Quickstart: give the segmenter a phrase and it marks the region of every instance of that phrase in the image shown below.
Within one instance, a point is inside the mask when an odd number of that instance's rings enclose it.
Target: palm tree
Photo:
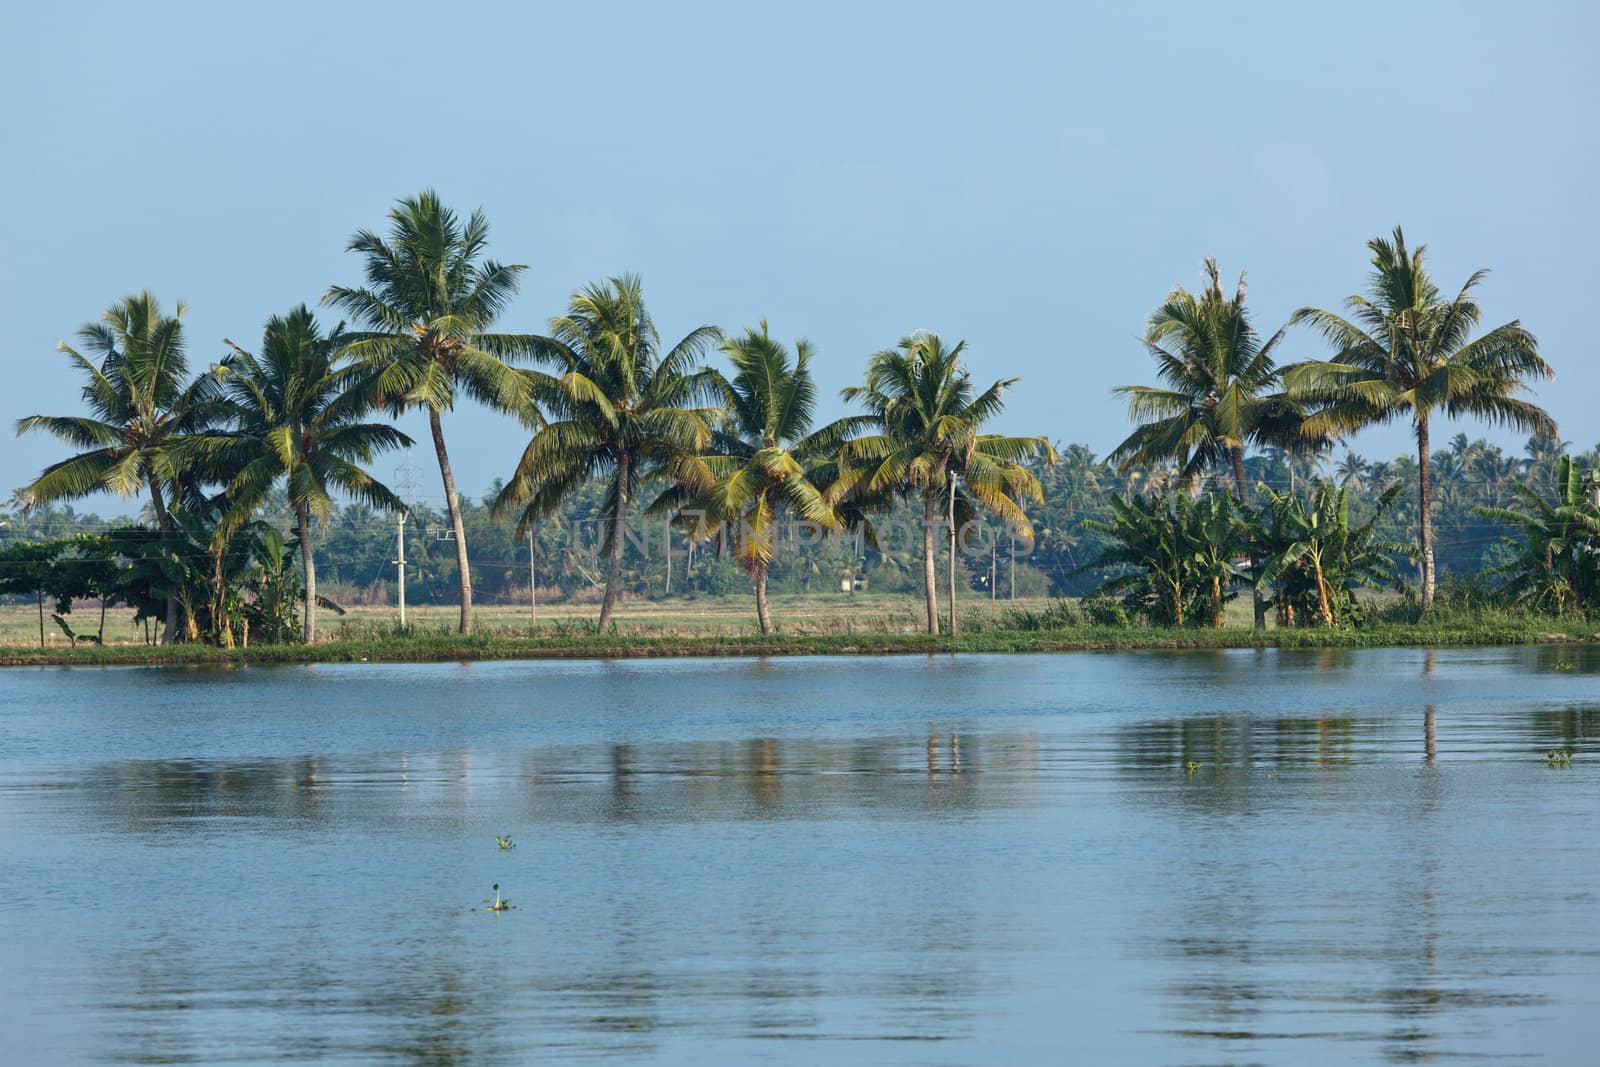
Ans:
[[[316,582],[310,518],[325,520],[332,507],[332,489],[376,507],[403,512],[404,502],[357,464],[370,463],[375,453],[408,446],[412,440],[391,425],[360,421],[365,410],[362,383],[352,372],[335,369],[336,356],[346,341],[339,329],[324,335],[309,309],[302,304],[285,316],[273,316],[266,324],[259,357],[228,341],[236,356],[226,376],[226,387],[238,420],[236,434],[216,457],[237,471],[228,486],[229,514],[223,526],[248,520],[280,478],[286,482],[288,503],[295,513],[303,568],[305,603],[303,638],[308,644],[316,638]]]
[[[1527,388],[1527,380],[1553,377],[1532,335],[1515,320],[1469,340],[1482,314],[1471,292],[1488,272],[1474,271],[1454,299],[1444,299],[1425,267],[1425,246],[1408,252],[1402,229],[1396,226],[1391,239],[1376,238],[1367,244],[1374,257],[1368,297],[1352,296],[1347,302],[1355,321],[1312,306],[1296,310],[1290,322],[1310,322],[1336,350],[1331,361],[1305,361],[1284,371],[1289,395],[1317,407],[1306,428],[1314,433],[1339,435],[1409,416],[1416,437],[1419,469],[1419,539],[1422,574],[1421,608],[1426,611],[1433,601],[1436,582],[1432,514],[1430,422],[1435,412],[1450,417],[1473,415],[1525,431],[1554,433],[1554,420],[1540,408],[1515,396]]]
[[[1343,459],[1339,460],[1335,466],[1335,474],[1340,486],[1358,493],[1362,492],[1371,473],[1371,465],[1363,457],[1348,449]]]
[[[1108,457],[1125,469],[1171,461],[1181,464],[1181,477],[1191,481],[1213,468],[1229,469],[1239,501],[1249,502],[1249,490],[1243,459],[1246,446],[1257,443],[1287,446],[1299,442],[1299,411],[1277,389],[1278,371],[1272,355],[1287,328],[1263,342],[1253,327],[1245,304],[1247,287],[1242,273],[1232,298],[1224,295],[1215,258],[1204,261],[1208,285],[1197,295],[1176,287],[1149,319],[1144,341],[1167,387],[1121,386],[1113,391],[1128,398],[1129,419],[1141,423]]]
[[[736,372],[722,387],[727,415],[721,428],[712,434],[712,454],[685,459],[676,465],[676,485],[651,510],[680,510],[687,505],[702,505],[715,523],[736,525],[733,552],[755,587],[759,628],[764,635],[773,631],[766,593],[768,572],[774,553],[775,523],[784,512],[824,530],[838,529],[844,522],[825,499],[823,490],[836,475],[837,448],[863,420],[845,418],[813,432],[811,425],[817,390],[809,367],[814,351],[804,339],[796,341],[793,355],[770,335],[765,320],[759,330],[747,328],[744,336],[726,341],[721,348]]]
[[[1114,393],[1127,397],[1129,419],[1141,423],[1110,455],[1124,468],[1173,460],[1181,464],[1181,477],[1192,482],[1209,469],[1231,469],[1234,492],[1242,504],[1250,502],[1243,452],[1249,444],[1272,444],[1289,451],[1302,444],[1300,411],[1278,390],[1279,374],[1273,355],[1287,327],[1263,342],[1253,325],[1245,304],[1247,292],[1243,273],[1231,297],[1224,295],[1215,258],[1203,261],[1208,285],[1198,296],[1177,286],[1149,319],[1143,344],[1155,359],[1165,387],[1121,386]],[[1257,594],[1254,609],[1256,626],[1265,625],[1264,602]]]
[[[921,333],[905,337],[895,350],[881,351],[871,358],[863,385],[842,390],[845,399],[859,402],[867,409],[866,423],[879,432],[847,442],[841,449],[839,478],[829,496],[834,501],[862,500],[889,494],[921,496],[923,507],[923,563],[928,633],[939,633],[934,532],[941,511],[948,511],[950,542],[950,630],[954,633],[957,520],[980,509],[1001,518],[1026,537],[1032,537],[1032,526],[1021,506],[1025,501],[1042,502],[1041,484],[1024,462],[1039,456],[1053,463],[1056,454],[1046,438],[979,434],[980,427],[1003,410],[1002,392],[1019,379],[1000,379],[978,394],[961,362],[965,341],[947,349],[937,334]]]
[[[355,233],[346,248],[365,257],[366,286],[356,288],[330,287],[322,302],[346,310],[365,330],[347,335],[343,352],[362,367],[371,400],[396,414],[415,407],[426,410],[440,469],[455,543],[460,599],[460,633],[471,629],[472,594],[467,545],[459,498],[442,429],[441,414],[453,410],[457,390],[495,409],[514,413],[532,425],[538,416],[528,402],[525,377],[504,360],[528,354],[530,337],[488,331],[517,291],[523,266],[482,259],[488,240],[488,222],[482,211],[474,211],[465,224],[430,191],[399,201],[391,211],[389,240],[365,230]]]
[[[30,416],[17,421],[17,434],[43,430],[84,451],[48,467],[22,492],[25,508],[108,490],[129,498],[147,489],[157,522],[165,535],[176,533],[167,505],[169,494],[176,498],[187,470],[184,449],[206,436],[226,413],[218,377],[209,371],[190,380],[181,319],[187,308],[180,301],[173,316],[164,315],[155,296],[148,291],[115,302],[98,320],[80,329],[78,339],[94,360],[62,341],[58,346],[88,378],[81,392],[87,416]],[[168,590],[163,643],[175,641],[178,628],[178,597]]]
[[[493,511],[498,518],[518,511],[517,537],[524,536],[528,523],[551,513],[591,476],[605,475],[610,481],[604,508],[611,525],[606,540],[608,571],[598,627],[604,631],[610,621],[620,586],[628,509],[642,483],[665,472],[674,462],[701,452],[710,444],[712,427],[722,411],[703,405],[719,395],[719,375],[699,365],[707,349],[722,338],[716,326],[699,326],[662,355],[659,335],[644,303],[639,278],[623,274],[574,293],[566,315],[552,320],[550,336],[530,339],[532,356],[558,373],[529,372],[526,377],[532,397],[549,418],[532,436],[512,476],[495,499]]]

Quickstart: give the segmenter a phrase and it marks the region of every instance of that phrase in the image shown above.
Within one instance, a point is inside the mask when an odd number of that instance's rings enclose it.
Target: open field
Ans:
[[[773,595],[770,602],[775,624],[785,632],[798,635],[859,632],[916,633],[921,630],[924,610],[921,596],[877,593],[848,596],[841,594]],[[753,597],[743,596],[623,600],[616,611],[618,633],[669,636],[734,636],[757,631]],[[319,613],[319,634],[330,641],[344,634],[366,635],[398,625],[398,613],[394,607],[351,607],[343,617],[325,609]],[[32,605],[0,605],[0,646],[39,645],[39,616]],[[528,605],[475,604],[475,624],[479,629],[528,631],[533,620]],[[412,605],[407,610],[408,626],[424,632],[452,630],[460,617],[455,605]],[[537,617],[540,628],[570,626],[598,617],[597,604],[539,604]],[[105,634],[107,646],[144,644],[144,630],[133,628],[131,609],[114,608],[107,612]],[[961,603],[963,616],[994,617],[1011,605],[1002,600],[995,604],[976,594]],[[94,633],[99,606],[80,603],[68,620],[77,631]],[[45,648],[65,648],[71,643],[50,618],[51,605],[45,605]],[[1051,603],[1048,598],[1017,599],[1015,606],[1040,609]],[[1248,603],[1239,619],[1248,623]]]
[[[465,637],[440,630],[378,631],[305,645],[260,645],[229,650],[201,644],[162,646],[134,645],[37,648],[25,645],[0,646],[0,666],[144,664],[236,665],[327,662],[426,662],[508,659],[581,659],[722,656],[873,655],[950,653],[1017,653],[1159,649],[1432,647],[1549,644],[1559,656],[1561,644],[1594,642],[1588,626],[1535,619],[1482,619],[1410,625],[1387,624],[1358,629],[1279,629],[1260,631],[1237,625],[1220,628],[1072,627],[1040,631],[972,627],[955,637],[866,629],[763,635],[749,631],[670,633],[661,628],[598,635],[553,623],[533,633],[485,628]]]

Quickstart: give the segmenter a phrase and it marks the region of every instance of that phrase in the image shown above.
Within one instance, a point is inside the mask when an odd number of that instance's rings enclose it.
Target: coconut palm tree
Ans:
[[[238,421],[235,433],[214,457],[237,472],[229,482],[226,527],[249,520],[278,481],[285,481],[288,502],[295,514],[302,561],[305,601],[303,636],[308,644],[316,639],[316,582],[310,518],[327,519],[334,490],[373,506],[403,512],[404,502],[361,467],[380,452],[409,446],[411,439],[389,424],[360,421],[366,410],[359,368],[335,369],[336,356],[346,342],[339,328],[324,334],[309,309],[303,304],[283,316],[274,316],[267,321],[258,357],[229,341],[235,355],[224,382]]]
[[[1352,450],[1347,450],[1345,456],[1336,463],[1334,470],[1338,485],[1359,494],[1363,491],[1371,474],[1371,464]]]
[[[523,536],[529,523],[551,513],[590,477],[603,475],[610,480],[604,510],[611,522],[604,549],[608,554],[608,569],[599,622],[602,633],[609,624],[618,594],[629,507],[645,480],[664,475],[674,462],[706,450],[721,410],[712,406],[720,393],[718,374],[699,365],[706,351],[722,337],[716,326],[698,326],[663,355],[658,333],[643,300],[639,278],[623,274],[574,293],[566,315],[551,320],[549,336],[533,338],[530,350],[535,360],[555,373],[527,372],[529,393],[548,418],[528,442],[516,469],[493,502],[495,517],[518,514],[517,537]]]
[[[1325,446],[1327,441],[1303,439],[1301,411],[1281,393],[1274,352],[1286,332],[1286,326],[1264,342],[1254,328],[1246,304],[1245,274],[1241,274],[1232,297],[1224,295],[1215,258],[1204,260],[1207,285],[1198,295],[1177,286],[1149,318],[1143,344],[1154,359],[1165,387],[1123,386],[1113,391],[1127,398],[1129,418],[1140,424],[1109,456],[1124,468],[1170,461],[1179,462],[1182,477],[1193,482],[1209,469],[1229,469],[1238,501],[1248,504],[1250,488],[1244,465],[1244,451],[1250,444],[1275,445],[1289,452]],[[1254,606],[1256,626],[1265,625],[1265,603],[1257,593]]]
[[[528,402],[526,378],[505,361],[529,354],[531,339],[524,335],[488,332],[518,289],[523,266],[484,259],[489,229],[485,215],[477,210],[463,223],[430,189],[413,198],[401,199],[391,211],[388,240],[364,229],[353,236],[346,248],[365,257],[365,287],[330,287],[322,302],[348,312],[363,329],[347,335],[343,353],[361,366],[371,401],[397,414],[416,407],[426,411],[442,478],[455,546],[460,598],[460,633],[471,629],[472,593],[467,544],[460,503],[440,418],[454,408],[458,390],[495,409],[516,414],[531,426],[538,414]]]
[[[863,385],[844,389],[841,395],[866,407],[866,424],[878,431],[847,442],[840,450],[839,477],[829,494],[832,501],[858,501],[890,494],[920,497],[923,507],[923,577],[929,634],[939,633],[934,533],[943,511],[949,523],[951,588],[950,630],[955,631],[955,582],[958,521],[981,511],[997,516],[1029,539],[1033,529],[1021,505],[1043,500],[1040,482],[1025,462],[1040,457],[1054,463],[1055,453],[1047,438],[980,434],[979,429],[1003,409],[1003,391],[1019,379],[998,380],[979,394],[961,360],[965,341],[947,348],[937,334],[921,333],[905,337],[894,350],[881,351],[870,359]]]
[[[686,457],[674,466],[676,485],[651,507],[653,511],[676,511],[699,504],[717,526],[734,525],[733,553],[754,585],[760,631],[769,635],[772,625],[767,600],[767,578],[774,551],[776,524],[785,513],[824,531],[840,528],[844,521],[824,498],[824,489],[835,476],[837,448],[864,419],[842,419],[815,431],[811,426],[817,391],[809,366],[814,352],[806,340],[796,340],[792,357],[785,345],[771,337],[765,320],[758,329],[747,328],[743,336],[727,340],[721,348],[735,369],[732,379],[722,383],[726,417],[713,435],[708,455]]]
[[[78,339],[90,357],[63,342],[57,346],[87,378],[81,393],[87,416],[29,416],[16,422],[17,433],[45,431],[84,451],[48,467],[22,493],[25,508],[108,490],[128,498],[147,490],[158,525],[165,535],[176,531],[167,503],[178,496],[187,467],[184,450],[209,434],[227,412],[217,375],[210,371],[190,379],[181,319],[187,308],[180,302],[172,316],[164,315],[155,296],[148,291],[116,301],[98,320],[80,329]],[[178,597],[168,590],[163,643],[176,641],[178,629]]]
[[[1144,342],[1166,387],[1120,386],[1113,393],[1127,398],[1129,419],[1141,423],[1109,456],[1124,469],[1173,461],[1181,465],[1181,477],[1192,481],[1210,469],[1228,469],[1240,502],[1249,502],[1249,487],[1243,463],[1245,448],[1252,444],[1275,444],[1285,448],[1301,443],[1299,409],[1278,391],[1278,371],[1273,355],[1287,328],[1262,342],[1247,311],[1245,277],[1242,273],[1232,297],[1223,294],[1217,262],[1209,257],[1203,262],[1208,284],[1199,295],[1176,287],[1148,321]]]
[[[1419,540],[1422,581],[1421,606],[1425,612],[1433,602],[1436,581],[1433,537],[1430,426],[1434,414],[1455,417],[1472,415],[1529,432],[1554,433],[1555,422],[1544,410],[1518,396],[1529,380],[1553,377],[1532,335],[1515,320],[1469,340],[1482,315],[1472,293],[1487,271],[1474,271],[1454,299],[1444,299],[1425,266],[1425,246],[1409,251],[1401,228],[1396,226],[1391,239],[1377,238],[1367,244],[1373,255],[1368,296],[1351,296],[1347,302],[1354,320],[1312,306],[1297,310],[1290,321],[1311,323],[1336,350],[1332,360],[1302,362],[1284,370],[1288,395],[1316,408],[1305,424],[1312,433],[1343,435],[1371,425],[1409,417],[1416,438],[1419,469]]]

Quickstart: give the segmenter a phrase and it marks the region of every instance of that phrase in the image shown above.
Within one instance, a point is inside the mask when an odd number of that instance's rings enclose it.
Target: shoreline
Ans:
[[[1536,621],[1489,621],[1380,626],[1348,630],[1159,629],[1077,627],[1051,631],[981,630],[950,637],[880,632],[824,635],[657,636],[641,635],[582,636],[534,636],[499,633],[467,635],[436,634],[227,649],[207,645],[78,647],[74,648],[0,647],[0,667],[258,665],[370,662],[375,663],[421,663],[488,660],[697,658],[796,656],[869,656],[964,653],[1018,654],[1110,651],[1260,648],[1312,649],[1596,644],[1600,639],[1589,627]]]

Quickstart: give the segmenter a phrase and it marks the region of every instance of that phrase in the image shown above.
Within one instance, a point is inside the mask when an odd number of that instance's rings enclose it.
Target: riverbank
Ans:
[[[1596,643],[1593,625],[1562,627],[1548,620],[1496,620],[1379,626],[1352,630],[1255,630],[1242,627],[1191,629],[1077,627],[1040,631],[985,628],[950,637],[899,633],[732,635],[679,636],[493,632],[465,636],[437,633],[326,641],[311,645],[260,645],[229,650],[203,645],[52,648],[0,647],[0,666],[297,664],[327,662],[428,662],[521,659],[586,659],[824,655],[903,655],[952,653],[1028,653],[1154,649],[1450,647],[1538,644]]]

